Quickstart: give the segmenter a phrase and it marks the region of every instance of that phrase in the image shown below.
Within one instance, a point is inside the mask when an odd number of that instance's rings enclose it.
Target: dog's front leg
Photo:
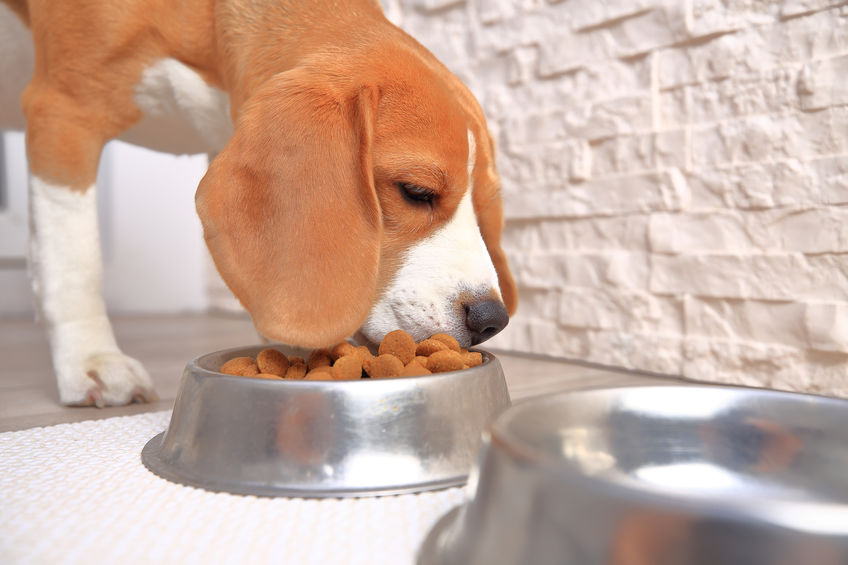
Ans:
[[[151,380],[141,364],[121,352],[115,340],[102,295],[102,270],[94,179],[103,142],[83,120],[63,117],[61,104],[52,103],[49,108],[36,98],[26,106],[28,120],[27,148],[30,165],[30,274],[41,317],[47,328],[61,403],[73,405],[115,405],[156,399]]]

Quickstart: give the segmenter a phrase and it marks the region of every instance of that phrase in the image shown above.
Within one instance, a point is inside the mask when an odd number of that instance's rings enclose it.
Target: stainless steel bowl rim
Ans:
[[[543,398],[535,397],[528,398],[515,402],[490,422],[485,431],[487,435],[509,449],[514,455],[534,464],[549,464],[557,466],[561,465],[562,461],[534,447],[525,445],[511,433],[508,427],[510,419],[527,405],[537,406],[555,403],[562,397],[589,396],[601,393],[614,394],[627,390],[637,388],[644,391],[655,389],[684,389],[689,390],[698,389],[736,393],[746,391],[759,396],[782,398],[805,397],[818,403],[830,404],[848,411],[848,399],[843,399],[812,394],[739,386],[696,384],[675,384],[666,385],[599,387],[594,387],[570,391],[558,392]]]
[[[251,379],[259,386],[278,386],[281,381],[291,385],[316,388],[347,386],[356,386],[360,383],[408,382],[412,379],[430,379],[449,378],[458,374],[465,374],[483,369],[490,362],[494,355],[488,351],[476,349],[468,349],[481,353],[483,357],[483,361],[481,365],[467,369],[422,375],[411,377],[389,377],[376,379],[366,378],[347,380],[339,380],[271,379]],[[210,357],[219,356],[233,358],[233,354],[247,350],[260,350],[268,348],[273,349],[275,345],[265,346],[247,346],[235,347],[200,355],[194,358],[190,362],[198,372],[211,377],[228,379],[239,381],[249,377],[231,375],[208,369],[202,365],[202,361]]]
[[[759,497],[743,498],[722,493],[701,494],[693,492],[671,492],[658,487],[654,488],[635,480],[626,482],[606,480],[602,475],[589,475],[569,465],[564,461],[532,446],[525,445],[509,431],[509,420],[522,410],[558,402],[563,397],[576,398],[600,394],[614,395],[626,390],[639,389],[643,391],[677,389],[719,391],[730,393],[750,393],[757,396],[789,399],[803,397],[820,404],[828,404],[848,412],[848,400],[824,396],[750,387],[700,384],[672,384],[666,385],[602,387],[561,392],[542,398],[530,398],[517,402],[499,414],[483,431],[483,443],[497,443],[506,448],[509,456],[535,467],[539,473],[565,477],[571,482],[602,497],[615,498],[660,509],[676,511],[692,511],[704,515],[719,515],[744,519],[754,519],[777,526],[787,526],[780,518],[800,511],[825,513],[829,515],[844,514],[844,522],[828,533],[848,536],[848,503],[823,501],[769,500],[768,504],[775,511],[769,514],[751,506],[751,501],[763,503]],[[798,522],[791,520],[794,528]]]
[[[294,356],[302,353],[286,346],[265,344],[230,348],[197,356],[187,363],[168,428],[148,441],[141,454],[145,467],[167,480],[214,491],[263,496],[330,497],[391,495],[447,488],[464,484],[477,453],[483,427],[511,403],[502,368],[496,356],[482,349],[483,364],[469,369],[414,377],[314,381],[279,379],[257,379],[223,374],[216,370],[228,359],[256,354],[265,348],[276,348]]]
[[[672,384],[665,386],[594,388],[523,400],[503,412],[487,428],[466,501],[439,518],[424,539],[417,556],[418,565],[559,564],[632,563],[637,555],[645,562],[665,565],[807,563],[838,565],[848,563],[848,434],[848,400],[733,386]],[[707,389],[716,396],[706,398]]]

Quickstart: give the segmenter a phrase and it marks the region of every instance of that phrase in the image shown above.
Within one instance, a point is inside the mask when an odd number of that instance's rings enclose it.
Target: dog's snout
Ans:
[[[488,299],[480,301],[465,303],[466,325],[470,331],[472,345],[476,345],[485,341],[497,334],[506,326],[509,320],[509,316],[504,304],[499,300]]]

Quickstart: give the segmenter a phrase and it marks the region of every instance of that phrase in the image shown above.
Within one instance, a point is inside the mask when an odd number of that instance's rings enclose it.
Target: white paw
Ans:
[[[64,404],[102,407],[108,405],[122,405],[134,402],[151,402],[158,399],[149,376],[140,362],[119,352],[92,354],[79,363],[71,363],[56,367],[60,400]]]

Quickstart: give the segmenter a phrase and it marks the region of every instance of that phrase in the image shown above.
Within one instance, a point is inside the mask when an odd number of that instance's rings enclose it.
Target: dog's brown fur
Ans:
[[[362,323],[374,298],[392,278],[404,250],[451,217],[466,186],[473,186],[473,202],[481,232],[497,272],[502,298],[509,312],[516,308],[516,289],[500,244],[503,216],[491,142],[480,106],[465,86],[416,41],[387,21],[376,1],[351,1],[340,7],[314,1],[180,0],[124,0],[118,3],[87,0],[3,0],[29,24],[35,43],[34,77],[21,98],[27,120],[28,154],[32,174],[47,182],[83,192],[93,185],[103,144],[136,124],[143,117],[132,96],[144,70],[161,58],[173,58],[195,70],[207,83],[228,93],[235,134],[211,166],[197,193],[197,204],[209,248],[225,281],[253,316],[259,330],[273,339],[305,345],[325,345],[347,336]],[[398,180],[426,186],[438,193],[438,206],[417,209],[404,203],[396,188]],[[468,129],[477,141],[475,168],[467,178]]]

